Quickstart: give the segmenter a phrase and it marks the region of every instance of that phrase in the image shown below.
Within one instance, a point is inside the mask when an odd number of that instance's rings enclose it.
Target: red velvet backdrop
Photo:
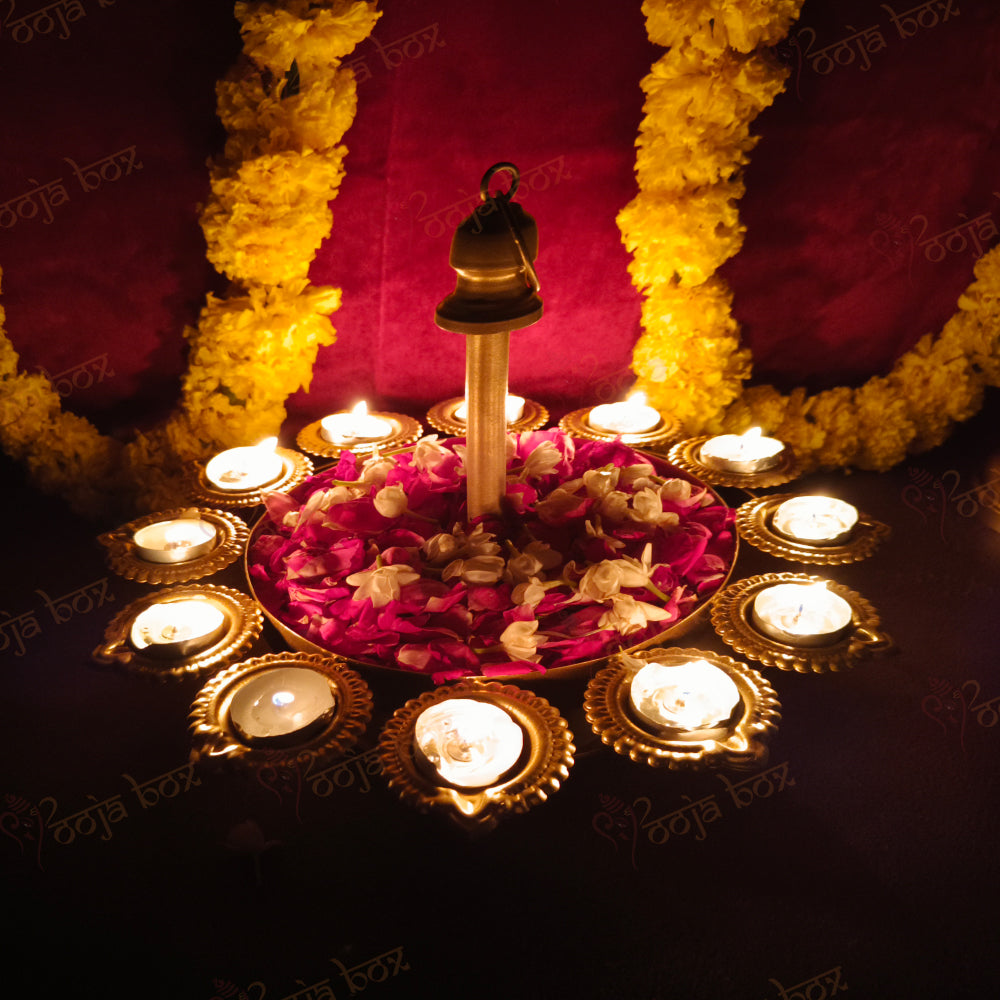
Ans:
[[[632,381],[628,362],[639,331],[639,299],[629,280],[614,215],[634,195],[633,146],[641,114],[640,80],[660,50],[647,42],[639,4],[614,0],[510,0],[500,7],[457,0],[389,2],[374,34],[351,58],[358,72],[359,107],[332,232],[312,267],[313,281],[342,286],[345,303],[333,317],[338,343],[320,352],[311,393],[291,398],[289,424],[298,425],[364,396],[375,407],[416,411],[462,390],[464,342],[433,325],[434,306],[455,284],[447,259],[451,231],[470,208],[486,166],[510,159],[523,171],[519,199],[538,221],[544,318],[512,338],[511,388],[560,410],[619,396]],[[971,277],[974,260],[997,239],[1000,7],[992,0],[932,0],[919,6],[855,0],[809,0],[782,54],[793,68],[787,91],[756,123],[762,137],[747,175],[745,251],[724,267],[759,377],[787,386],[859,380],[882,370],[924,333],[940,329]],[[206,290],[222,286],[206,263],[196,214],[207,188],[206,157],[220,146],[212,86],[240,49],[230,0],[63,0],[0,0],[0,262],[9,333],[26,366],[52,373],[69,407],[116,431],[154,418],[174,399],[184,362],[181,329],[195,321]],[[30,195],[60,178],[67,197]]]

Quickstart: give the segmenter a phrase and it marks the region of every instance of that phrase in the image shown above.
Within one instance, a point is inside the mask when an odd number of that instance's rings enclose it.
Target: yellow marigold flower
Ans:
[[[854,463],[858,450],[858,437],[853,390],[848,387],[838,387],[821,392],[813,398],[812,415],[817,424],[825,429],[824,443],[812,454],[803,453],[799,456],[807,470],[814,467],[829,468],[841,468]]]
[[[218,85],[218,115],[229,135],[225,149],[225,159],[234,164],[263,154],[290,151],[302,153],[333,148],[339,144],[355,117],[357,102],[355,77],[348,69],[323,74],[303,82],[299,93],[284,98],[280,93],[266,94],[260,73],[233,73]]]
[[[641,194],[620,211],[618,221],[625,245],[634,256],[629,269],[636,287],[645,289],[663,281],[687,285],[697,285],[708,279],[723,262],[739,251],[745,230],[739,219],[736,202],[743,192],[742,183],[730,182],[677,195]]]
[[[908,445],[914,438],[916,429],[908,414],[905,400],[900,397],[886,378],[872,378],[854,393],[858,426],[859,446],[856,464],[862,468],[881,471],[889,468],[906,458]]]
[[[347,55],[370,34],[381,14],[372,3],[340,0],[320,8],[308,0],[287,0],[282,4],[259,2],[238,2],[235,6],[235,15],[240,22],[245,51],[255,62],[276,74],[284,74],[294,59],[302,70],[326,65]]]
[[[760,45],[769,45],[780,41],[798,15],[803,0],[665,0],[644,0],[642,10],[647,19],[647,30],[651,40],[666,47],[689,44],[709,53],[719,52],[727,46],[747,53]]]
[[[329,232],[333,217],[327,203],[335,196],[344,173],[342,161],[347,149],[339,147],[327,154],[312,153],[301,155],[291,152],[263,155],[243,163],[232,174],[216,170],[212,179],[213,198],[202,212],[201,223],[208,246],[207,257],[219,271],[232,279],[251,284],[277,284],[305,276],[318,247]]]

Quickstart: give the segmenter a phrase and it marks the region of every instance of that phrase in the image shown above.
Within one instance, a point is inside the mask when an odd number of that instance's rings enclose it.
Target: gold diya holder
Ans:
[[[485,832],[494,828],[501,818],[509,814],[522,814],[547,799],[560,788],[574,762],[573,735],[566,722],[547,701],[528,690],[514,686],[468,680],[435,689],[407,702],[395,712],[382,731],[377,751],[390,787],[396,790],[402,800],[425,813],[440,812],[469,832]],[[426,764],[416,746],[415,731],[418,718],[426,709],[454,698],[463,698],[489,703],[506,712],[524,732],[524,747],[518,761],[492,784],[482,788],[460,788],[449,783]]]
[[[366,455],[379,451],[399,449],[418,440],[423,432],[422,424],[414,418],[407,415],[381,411],[374,411],[369,415],[389,422],[393,428],[392,434],[375,440],[358,440],[353,443],[339,443],[328,440],[321,433],[322,419],[312,422],[301,429],[295,439],[298,447],[311,455],[323,458],[338,458],[342,452],[348,451],[358,455]]]
[[[354,746],[367,729],[373,710],[372,693],[362,678],[339,657],[284,652],[261,656],[233,664],[213,676],[198,693],[189,714],[189,726],[192,737],[191,761],[196,762],[225,763],[251,769],[259,774],[274,769],[297,770],[305,776],[313,766],[342,756]],[[287,667],[316,671],[329,686],[333,701],[333,709],[313,724],[279,738],[257,738],[245,736],[234,723],[231,714],[233,700],[242,689],[266,672]]]
[[[785,501],[796,498],[798,494],[773,494],[766,497],[753,499],[736,508],[735,515],[736,526],[741,538],[754,547],[766,553],[797,562],[821,565],[836,565],[853,563],[868,558],[891,533],[890,527],[859,511],[858,520],[851,530],[850,536],[845,542],[832,544],[799,542],[782,535],[774,529],[772,521],[777,508]]]
[[[190,494],[195,500],[230,509],[255,507],[263,503],[263,494],[271,492],[288,492],[314,473],[313,462],[305,455],[295,450],[278,447],[274,451],[282,460],[282,471],[275,479],[258,487],[246,490],[220,490],[207,478],[205,463],[194,463],[191,472]]]
[[[637,763],[674,770],[699,770],[720,767],[746,769],[766,761],[769,753],[767,742],[781,718],[781,707],[774,690],[758,671],[727,656],[694,649],[649,649],[633,654],[615,656],[588,682],[584,698],[585,716],[595,734],[616,752]],[[693,659],[705,660],[722,671],[733,681],[739,694],[739,703],[727,719],[712,727],[692,730],[655,727],[636,713],[630,704],[631,682],[637,670],[633,661],[671,665],[683,663]]]
[[[459,396],[439,402],[429,409],[426,415],[427,422],[437,430],[453,436],[464,437],[468,430],[467,422],[456,417],[455,413],[461,404],[466,402],[465,397]],[[508,423],[506,429],[508,433],[522,433],[536,430],[544,426],[549,420],[549,411],[538,402],[525,398],[523,414],[518,420]]]
[[[837,583],[820,577],[793,573],[776,573],[747,578],[727,587],[716,596],[710,612],[713,627],[722,640],[738,653],[763,665],[801,673],[815,673],[834,672],[853,667],[860,661],[896,648],[890,636],[879,629],[880,617],[873,605],[859,594]],[[753,606],[757,595],[768,587],[784,584],[823,584],[851,606],[851,620],[840,636],[825,645],[795,645],[784,643],[761,632],[753,623]]]
[[[559,429],[572,436],[597,441],[613,441],[619,439],[625,444],[631,447],[650,450],[665,449],[677,440],[681,432],[681,424],[674,418],[660,413],[660,423],[649,431],[633,433],[617,433],[594,428],[587,419],[592,407],[585,407],[567,413],[559,422]]]
[[[249,537],[249,526],[237,516],[225,511],[194,507],[171,509],[143,516],[99,536],[98,541],[107,549],[106,562],[110,569],[125,579],[152,584],[177,584],[203,578],[220,571],[240,558]],[[134,537],[137,532],[158,523],[185,518],[197,518],[214,528],[216,535],[214,543],[204,554],[193,558],[170,562],[157,562],[141,557]]]
[[[754,472],[733,472],[716,469],[702,461],[700,454],[702,445],[711,438],[707,434],[677,442],[669,450],[667,457],[674,464],[707,483],[717,486],[739,488],[750,490],[781,485],[798,477],[801,470],[801,464],[787,444],[777,457],[777,462],[769,468]]]
[[[232,588],[207,584],[184,584],[148,594],[130,604],[115,616],[105,629],[104,642],[92,651],[92,659],[100,664],[122,667],[129,671],[163,680],[180,679],[213,671],[242,655],[260,635],[263,625],[263,615],[256,603],[249,595]],[[201,646],[196,646],[188,654],[180,642],[175,653],[148,646],[143,650],[132,642],[132,628],[140,614],[158,605],[167,605],[182,601],[205,602],[220,612],[223,618],[221,629]]]

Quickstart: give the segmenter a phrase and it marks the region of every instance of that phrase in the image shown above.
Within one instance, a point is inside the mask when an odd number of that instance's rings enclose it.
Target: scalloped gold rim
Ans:
[[[545,800],[560,788],[574,762],[575,745],[567,723],[546,700],[523,688],[492,683],[461,681],[453,685],[437,688],[407,702],[396,711],[383,730],[378,743],[377,751],[390,786],[396,790],[403,801],[423,812],[441,811],[468,831],[492,830],[502,817],[510,813],[523,813]],[[425,709],[457,696],[489,702],[508,712],[524,731],[528,748],[515,772],[499,783],[482,789],[459,789],[446,784],[436,784],[418,760],[414,746],[415,721]]]
[[[724,578],[714,593],[708,596],[692,611],[660,632],[642,642],[607,655],[632,652],[661,645],[686,635],[705,620],[716,597],[728,584],[734,574],[739,556],[740,535],[734,531],[732,558]],[[271,612],[257,596],[256,582],[250,571],[250,548],[267,521],[265,513],[252,525],[250,538],[244,550],[243,568],[249,591],[267,618],[289,646],[302,652],[336,656],[340,655],[313,642],[297,632]],[[582,676],[607,661],[608,655],[596,658],[562,665],[531,673],[491,674],[489,678],[500,682],[530,683],[541,678],[553,679]],[[372,660],[348,657],[352,665],[409,677],[430,679],[429,675],[409,671]],[[718,505],[729,509],[723,498],[713,489],[709,488]],[[655,460],[666,463],[667,459],[662,454],[652,454]],[[472,675],[471,679],[482,681],[486,679],[485,675]]]
[[[795,498],[801,494],[777,494],[749,501],[736,509],[736,525],[741,537],[754,547],[769,554],[794,561],[818,565],[839,565],[852,563],[868,558],[891,533],[890,527],[859,511],[857,523],[848,542],[834,545],[811,545],[786,538],[774,531],[771,520],[776,509],[787,500]]]
[[[460,396],[445,400],[434,405],[426,414],[426,421],[439,432],[464,438],[468,430],[466,422],[456,419],[454,414],[459,405],[466,400]],[[536,430],[544,426],[549,418],[549,411],[538,402],[525,398],[524,411],[520,419],[507,426],[507,433],[522,433]]]
[[[194,499],[226,508],[235,509],[259,506],[263,501],[263,494],[273,492],[288,492],[315,472],[313,463],[306,455],[293,450],[279,447],[274,450],[283,460],[283,473],[274,481],[254,490],[222,491],[213,487],[205,475],[205,464],[196,462],[191,471],[192,479],[191,494]]]
[[[375,452],[399,449],[418,440],[423,431],[422,424],[415,418],[402,414],[374,410],[371,415],[392,421],[395,429],[391,436],[374,442],[360,443],[351,447],[334,444],[322,437],[321,430],[322,419],[312,422],[301,429],[296,438],[296,443],[302,450],[318,457],[327,458],[339,458],[342,452],[347,451],[357,455],[367,455]]]
[[[698,769],[721,766],[747,768],[767,760],[768,752],[767,741],[781,717],[781,707],[774,689],[757,671],[727,656],[695,649],[671,648],[637,653],[637,658],[650,662],[683,661],[691,659],[706,659],[730,675],[739,690],[742,707],[738,717],[719,727],[720,734],[681,740],[652,732],[641,727],[628,708],[631,672],[620,656],[612,658],[608,666],[599,671],[587,686],[584,699],[585,716],[595,734],[616,752],[638,763],[671,769]]]
[[[712,626],[721,639],[738,653],[764,665],[801,673],[822,673],[850,668],[869,656],[890,651],[895,647],[890,636],[877,628],[881,620],[874,607],[861,595],[835,582],[821,577],[794,573],[776,573],[747,578],[719,592],[711,610]],[[828,645],[811,647],[786,645],[763,634],[751,625],[751,611],[754,598],[763,588],[780,583],[822,583],[850,604],[852,612],[851,624],[843,637]]]
[[[239,559],[249,538],[249,526],[238,517],[226,511],[188,506],[175,508],[146,515],[99,536],[98,541],[107,548],[106,561],[110,569],[123,578],[142,583],[163,584],[177,584],[203,578],[220,571]],[[192,512],[215,527],[218,541],[210,551],[195,559],[174,563],[153,563],[138,556],[133,538],[135,532],[152,524],[191,515]]]
[[[105,629],[105,641],[91,652],[94,662],[122,667],[130,671],[160,679],[180,679],[206,673],[231,661],[245,651],[261,633],[263,626],[263,614],[254,600],[248,595],[232,588],[208,584],[186,584],[149,593],[130,604],[115,616]],[[214,643],[190,656],[168,659],[145,655],[133,647],[129,639],[131,627],[136,617],[154,604],[170,602],[185,599],[203,599],[215,604],[226,616],[226,630]]]
[[[192,760],[225,761],[252,768],[301,768],[342,755],[354,746],[367,729],[373,710],[373,695],[364,680],[339,657],[283,652],[257,657],[233,664],[210,679],[197,695],[189,715],[189,725],[192,736]],[[229,716],[232,699],[237,690],[255,674],[278,667],[288,666],[315,670],[326,678],[334,695],[334,710],[326,725],[301,743],[281,748],[249,742],[239,735]]]
[[[619,439],[625,444],[634,448],[654,450],[668,448],[677,438],[681,432],[680,424],[674,418],[661,414],[661,424],[649,432],[618,434],[597,430],[588,423],[587,416],[594,407],[585,407],[567,413],[559,422],[559,428],[570,435],[597,441],[613,441]]]
[[[711,436],[703,435],[675,443],[668,452],[669,460],[694,476],[712,485],[748,489],[769,487],[783,484],[797,478],[801,470],[801,464],[790,447],[786,444],[777,465],[772,468],[754,473],[735,473],[718,471],[703,463],[699,456],[701,447]]]

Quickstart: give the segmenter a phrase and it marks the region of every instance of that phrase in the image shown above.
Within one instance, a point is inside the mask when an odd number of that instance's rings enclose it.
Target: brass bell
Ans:
[[[520,329],[536,323],[542,316],[542,301],[538,296],[539,284],[533,265],[538,252],[538,230],[533,218],[512,200],[519,182],[519,171],[512,163],[498,163],[488,169],[480,184],[481,204],[457,228],[451,245],[449,264],[457,273],[456,290],[438,305],[435,315],[436,326],[448,331],[466,334],[489,334]],[[508,191],[489,196],[489,181],[500,170],[511,174],[512,182]]]

